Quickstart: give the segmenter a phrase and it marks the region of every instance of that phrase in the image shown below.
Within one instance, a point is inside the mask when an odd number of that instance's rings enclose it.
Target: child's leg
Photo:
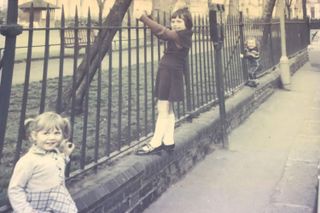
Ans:
[[[257,59],[256,62],[256,67],[254,75],[255,75],[255,78],[257,78],[257,77],[260,71],[261,73],[262,69],[262,64],[260,63],[260,59]]]
[[[248,59],[247,63],[248,62],[247,64],[248,72],[249,77],[248,75],[249,79],[249,80],[253,78],[252,73],[254,72],[252,71],[254,68],[253,69],[254,65],[252,59]]]
[[[152,139],[150,143],[150,145],[154,148],[161,146],[164,135],[167,130],[168,126],[170,109],[170,102],[168,101],[159,100],[157,104],[158,112],[158,117],[156,123],[154,134]]]
[[[174,143],[174,137],[175,121],[175,117],[173,107],[173,103],[170,103],[169,113],[168,118],[168,123],[166,132],[164,133],[164,137],[163,139],[164,145],[173,145]]]

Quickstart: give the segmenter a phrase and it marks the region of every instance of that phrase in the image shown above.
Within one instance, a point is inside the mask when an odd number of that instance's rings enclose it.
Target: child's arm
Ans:
[[[253,49],[251,52],[252,57],[255,59],[256,59],[260,58],[260,54],[258,50],[257,49]]]
[[[64,158],[67,164],[70,160],[70,156],[73,151],[75,147],[74,144],[66,140],[64,140],[60,145],[60,150],[62,154],[63,152]]]
[[[148,26],[155,35],[159,38],[165,40],[173,40],[179,44],[181,45],[178,33],[174,30],[171,30],[156,22],[151,19],[146,15],[142,15],[139,20]]]
[[[259,51],[256,49],[245,49],[244,56],[244,58],[249,59],[259,59],[260,57]]]
[[[27,201],[27,197],[26,193],[25,188],[28,182],[32,175],[32,169],[31,162],[26,161],[22,159],[20,159],[17,163],[14,169],[14,171],[9,184],[8,191],[8,196],[12,207],[16,212],[27,213],[31,213],[36,212],[36,210],[32,208],[32,207]]]

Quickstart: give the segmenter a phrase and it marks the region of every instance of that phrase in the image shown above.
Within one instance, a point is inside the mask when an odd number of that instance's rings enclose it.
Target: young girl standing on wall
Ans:
[[[183,78],[189,49],[192,43],[192,27],[193,27],[191,15],[187,7],[183,7],[174,11],[171,17],[171,29],[165,27],[150,19],[143,10],[134,10],[134,16],[149,27],[154,35],[155,35],[160,39],[167,41],[167,47],[160,61],[155,86],[155,95],[158,99],[157,105],[158,113],[154,135],[150,142],[137,150],[136,154],[143,155],[157,152],[163,149],[171,152],[174,148],[174,137],[175,117],[173,109],[173,102],[178,101],[182,101],[184,97],[184,91]]]
[[[48,212],[61,213],[73,213],[77,212],[77,208],[68,191],[65,185],[65,167],[70,155],[74,148],[74,146],[71,142],[67,142],[70,136],[70,125],[69,120],[53,112],[46,112],[33,119],[27,119],[25,122],[27,137],[33,144],[27,153],[18,160],[11,178],[8,190],[8,195],[11,205],[15,212],[22,213]]]

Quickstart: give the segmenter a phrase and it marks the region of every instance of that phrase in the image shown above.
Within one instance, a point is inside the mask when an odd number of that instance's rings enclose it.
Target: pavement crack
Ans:
[[[309,160],[305,159],[291,158],[289,156],[288,161],[300,162],[308,164],[312,166],[316,166],[318,165],[318,161],[316,160]],[[291,165],[290,162],[287,162],[286,165],[289,166]]]
[[[275,206],[281,206],[297,208],[301,208],[311,210],[309,211],[313,210],[311,207],[304,205],[295,204],[289,203],[276,202],[272,204]]]

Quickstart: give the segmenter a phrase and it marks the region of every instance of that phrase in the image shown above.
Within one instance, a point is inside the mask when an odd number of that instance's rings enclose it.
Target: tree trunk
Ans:
[[[286,10],[288,20],[289,19],[291,19],[291,12],[292,0],[286,0],[285,4],[286,6]]]
[[[272,19],[272,15],[273,11],[276,1],[277,0],[267,0],[264,6],[263,13],[263,19],[265,23],[267,23],[271,21]]]
[[[271,24],[270,26],[272,19],[272,15],[273,11],[276,1],[277,0],[267,0],[265,6],[264,4],[263,16],[263,20],[264,26],[262,39],[261,44],[262,45],[261,49],[265,48],[264,47],[264,45],[267,45],[268,38],[271,32]]]
[[[75,104],[76,108],[72,110],[77,114],[82,113],[82,106],[83,100],[85,96],[86,90],[86,75],[89,75],[89,82],[91,82],[101,62],[106,54],[110,48],[113,39],[118,29],[113,28],[111,29],[103,29],[97,36],[94,43],[91,46],[89,55],[85,54],[82,61],[78,67],[75,74],[75,86],[74,84],[75,92]],[[108,26],[117,26],[121,27],[122,21],[132,1],[133,0],[117,0],[114,4],[105,20],[104,19],[103,25]],[[72,79],[63,94],[63,107],[62,111],[66,113],[70,112],[71,108],[72,96]],[[89,67],[87,71],[86,67]]]
[[[307,17],[307,13],[306,2],[307,4],[306,0],[302,0],[302,5],[303,17],[304,21]]]
[[[105,3],[106,3],[106,0],[97,0],[97,2],[99,10],[99,16],[98,14],[99,19],[102,17]]]

